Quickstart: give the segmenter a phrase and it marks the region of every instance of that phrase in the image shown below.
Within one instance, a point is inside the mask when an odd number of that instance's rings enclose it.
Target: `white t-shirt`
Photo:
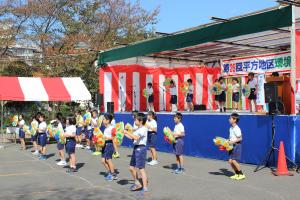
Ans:
[[[146,127],[144,126],[140,126],[142,127],[138,127],[137,130],[136,130],[132,133],[136,136],[139,136],[140,137],[139,140],[134,140],[133,144],[136,145],[146,145],[147,143],[147,136],[148,132],[146,131],[148,131]]]
[[[133,131],[137,130],[138,128],[138,127],[134,122],[133,124]]]
[[[76,134],[76,126],[74,125],[69,125],[71,126],[67,126],[65,129],[65,132],[68,134]]]
[[[255,78],[251,80],[248,82],[249,87],[252,89],[257,87],[258,83],[257,79]]]
[[[242,137],[241,129],[237,126],[239,125],[235,125],[234,127],[230,127],[229,133],[230,131],[229,140],[230,140],[232,141],[237,139],[238,138]]]
[[[185,130],[183,125],[180,121],[180,123],[176,124],[173,132],[177,134],[182,134],[183,137],[185,134]]]
[[[149,96],[153,94],[153,88],[151,87],[152,88],[147,87],[147,91]]]
[[[239,92],[240,90],[240,86],[237,82],[236,84],[233,84],[233,93]]]
[[[18,122],[19,127],[22,128],[25,124],[25,122],[22,118],[22,120]]]
[[[157,124],[156,120],[152,119],[152,120],[149,121],[148,119],[147,124],[151,129],[157,129]],[[149,129],[148,131],[153,131]]]
[[[176,85],[175,87],[171,87],[170,90],[170,95],[177,95],[177,90]]]
[[[44,121],[40,123],[38,127],[40,129],[45,130],[43,131],[37,131],[40,133],[45,133],[47,128],[47,126],[46,121],[45,123]]]
[[[115,128],[113,127],[115,126],[111,125],[107,127],[106,127],[104,131],[104,137],[107,138],[112,138],[112,130]]]
[[[116,124],[116,123],[115,119],[112,119],[111,124],[114,128]]]
[[[193,85],[189,85],[188,88],[188,92],[189,94],[193,94],[194,89]]]
[[[92,128],[96,128],[98,125],[98,117],[94,118],[92,118],[91,121],[91,126]],[[95,126],[95,124],[96,124],[96,125]]]

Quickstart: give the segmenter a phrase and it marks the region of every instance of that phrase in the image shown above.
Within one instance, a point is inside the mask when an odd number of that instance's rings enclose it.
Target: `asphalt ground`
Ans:
[[[205,159],[189,157],[185,157],[185,167],[186,171],[182,174],[178,175],[172,173],[172,167],[174,167],[175,159],[174,155],[165,153],[159,153],[159,165],[155,166],[147,166],[146,169],[149,179],[149,191],[145,196],[141,196],[141,192],[133,192],[129,191],[132,181],[128,168],[132,149],[128,148],[120,148],[121,158],[112,160],[119,172],[119,180],[111,182],[104,181],[104,168],[100,162],[100,156],[94,156],[82,149],[76,149],[79,172],[71,174],[66,173],[67,169],[56,165],[58,154],[56,150],[56,145],[52,144],[48,146],[47,161],[41,161],[31,154],[31,149],[21,151],[18,144],[4,144],[5,148],[0,150],[0,200],[11,200],[53,200],[66,199],[64,200],[82,199],[86,200],[119,199],[125,200],[130,199],[167,199],[178,200],[182,199],[243,200],[253,199],[257,200],[264,199],[268,200],[287,199],[299,199],[300,193],[300,175],[294,172],[294,176],[289,177],[285,176],[276,177],[272,175],[270,169],[266,168],[257,172],[253,172],[256,166],[250,165],[242,165],[242,169],[247,178],[238,182],[229,178],[232,174],[229,164],[223,161]]]

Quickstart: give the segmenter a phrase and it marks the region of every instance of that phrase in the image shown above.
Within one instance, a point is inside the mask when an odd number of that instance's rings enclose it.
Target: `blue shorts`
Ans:
[[[171,95],[170,102],[172,104],[177,104],[177,95]]]
[[[45,147],[47,143],[47,137],[46,133],[38,133],[38,143],[41,147]]]
[[[148,98],[148,103],[153,103],[154,101],[154,96],[152,95],[151,94]]]
[[[83,127],[76,127],[76,135],[78,136],[82,134],[82,131]]]
[[[256,88],[251,88],[250,90],[250,94],[248,98],[250,100],[256,100],[257,99],[257,95],[255,94]]]
[[[184,147],[184,142],[183,138],[177,138],[174,144],[173,145],[173,150],[175,155],[178,156],[183,155]]]
[[[193,94],[187,94],[186,98],[186,102],[189,103],[193,102]]]
[[[75,150],[76,142],[74,138],[70,139],[69,140],[67,137],[66,142],[65,148],[67,153],[70,154],[74,154],[75,152]]]
[[[235,160],[239,161],[241,159],[242,145],[240,142],[239,144],[235,144],[233,150],[229,151],[229,159]]]
[[[38,140],[38,134],[33,135],[31,137],[31,141],[33,142]]]
[[[59,150],[63,150],[65,146],[65,145],[58,142],[57,145],[57,149]]]
[[[22,127],[21,129],[20,127],[19,132],[19,138],[20,138],[24,139],[25,137],[25,133]]]
[[[102,149],[102,158],[108,159],[112,159],[112,156],[114,152],[114,146],[112,141],[108,142],[106,142],[104,147]]]
[[[92,140],[93,136],[93,129],[88,130],[86,127],[85,131],[85,135],[86,139]]]
[[[232,94],[232,101],[235,102],[239,102],[239,98],[240,98],[239,92],[236,92]]]
[[[226,102],[226,95],[225,91],[221,91],[223,92],[219,95],[219,100],[217,101],[222,102]]]
[[[157,136],[156,132],[152,132],[148,131],[147,142],[148,147],[151,147],[155,148],[156,146],[157,140]]]
[[[141,169],[145,168],[145,164],[147,159],[147,150],[146,146],[142,145],[137,145],[139,146],[134,146],[133,152],[132,155],[130,162],[130,166]]]

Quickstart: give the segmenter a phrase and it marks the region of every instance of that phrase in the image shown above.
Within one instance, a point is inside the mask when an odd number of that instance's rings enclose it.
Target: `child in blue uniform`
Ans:
[[[66,126],[65,130],[64,135],[66,139],[65,149],[69,156],[69,168],[66,173],[77,172],[76,165],[76,161],[75,150],[76,142],[75,138],[76,134],[76,120],[74,116],[71,116],[67,118],[66,122]]]
[[[222,111],[226,112],[226,104],[225,106],[226,98],[226,85],[224,81],[224,78],[222,77],[220,77],[219,80],[218,80],[221,86],[222,92],[219,96],[219,98],[218,96],[219,102],[220,112],[224,112]]]
[[[83,118],[81,114],[81,111],[78,110],[76,113],[76,120],[77,118],[80,120],[76,121],[76,138],[75,136],[76,140],[76,147],[81,148],[84,146],[81,144],[82,138],[83,125],[81,123],[83,120]]]
[[[235,173],[236,174],[230,177],[230,178],[236,180],[241,180],[246,178],[244,174],[243,174],[240,166],[238,162],[238,159],[239,161],[241,157],[242,145],[242,135],[241,130],[237,124],[239,121],[239,115],[236,113],[232,113],[229,119],[229,122],[231,126],[229,132],[230,132],[229,139],[229,144],[231,144],[235,147],[230,151],[229,152],[229,161],[228,161]]]
[[[148,86],[146,90],[147,90],[148,96],[148,100],[147,98],[148,104],[148,110],[150,111],[154,111],[154,95],[153,86],[151,82],[150,82],[146,85]]]
[[[25,137],[25,133],[23,129],[24,124],[25,126],[24,115],[22,114],[17,118],[19,118],[18,121],[19,133],[19,137],[21,145],[21,150],[26,150]]]
[[[113,118],[111,114],[105,114],[104,116],[103,123],[105,127],[104,133],[105,145],[102,149],[102,162],[104,166],[108,172],[106,178],[104,178],[108,181],[117,180],[118,178],[116,172],[115,174],[115,169],[113,164],[112,161],[112,157],[114,152],[113,137],[115,136],[115,132],[116,132],[115,128],[111,123],[111,122]]]
[[[133,140],[134,147],[130,163],[130,171],[132,176],[135,183],[130,187],[131,191],[136,191],[142,189],[142,192],[148,192],[148,180],[145,169],[145,165],[147,157],[147,150],[146,146],[147,142],[147,128],[145,127],[146,119],[147,121],[145,114],[141,113],[138,113],[135,118],[135,124],[137,128],[133,133],[127,132],[129,131],[124,130],[125,136]],[[138,178],[138,171],[140,172],[142,178],[142,182],[141,184]]]
[[[188,79],[187,81],[188,85],[188,90],[186,96],[186,101],[188,109],[189,112],[194,111],[193,100],[194,87],[193,87],[192,83],[192,79]]]
[[[35,133],[31,136],[31,140],[33,144],[34,149],[32,154],[36,156],[40,155],[39,154],[38,143],[37,145],[38,136],[37,132]],[[40,113],[36,113],[32,118],[32,120],[31,125],[37,123],[38,123],[38,121]]]
[[[176,156],[177,168],[174,172],[177,174],[179,174],[183,172],[184,171],[183,164],[183,159],[184,143],[185,131],[184,127],[182,123],[182,119],[183,117],[181,113],[176,113],[174,117],[175,127],[173,133],[173,134],[175,138],[175,142],[173,145],[173,149]]]
[[[98,112],[97,110],[93,110],[92,112],[92,116],[91,125],[92,131],[89,136],[91,151],[92,152],[94,152],[91,154],[96,156],[101,154],[100,153],[97,148],[96,150],[92,139],[94,135],[94,129],[98,127]]]
[[[60,161],[56,163],[57,165],[62,166],[66,166],[67,164],[67,162],[65,160],[65,155],[64,151],[65,145],[58,142],[57,143],[57,149],[59,153],[60,159]],[[65,126],[64,128],[65,124],[64,126],[64,121],[62,113],[57,113],[56,115],[56,119],[52,121],[52,123],[56,123],[55,125],[58,129],[63,130],[64,130]]]
[[[157,135],[157,125],[155,113],[153,111],[149,111],[148,114],[147,127],[148,128],[147,145],[150,149],[151,154],[152,158],[152,160],[146,164],[153,166],[158,164],[157,157],[156,147]]]
[[[91,126],[91,123],[87,124],[85,124],[85,127],[84,132],[86,141],[86,145],[85,149],[91,152],[92,139],[93,135],[93,130]],[[86,112],[90,112],[90,108],[89,107],[86,111]]]
[[[47,139],[47,135],[46,133],[47,129],[47,125],[45,121],[45,115],[41,113],[39,117],[39,124],[37,132],[38,136],[38,143],[40,147],[40,150],[41,154],[39,158],[41,159],[39,160],[46,160],[46,151]]]

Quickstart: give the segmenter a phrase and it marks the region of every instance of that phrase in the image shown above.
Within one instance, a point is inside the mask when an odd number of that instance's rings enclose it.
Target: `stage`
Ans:
[[[184,152],[187,156],[224,160],[228,159],[227,153],[223,151],[219,151],[212,141],[214,137],[219,136],[228,138],[230,126],[228,122],[230,112],[226,113],[198,112],[193,113],[183,112],[183,123],[186,132]],[[256,115],[242,112],[241,114],[239,125],[243,134],[243,142],[241,163],[260,164],[264,159],[271,144],[272,128],[272,117],[267,115]],[[280,115],[275,117],[276,134],[275,137],[275,146],[279,148],[279,141],[284,141],[286,155],[292,160],[299,164],[300,162],[300,137],[298,137],[300,130],[300,116],[294,116]],[[172,146],[164,141],[162,129],[167,126],[173,130],[174,126],[173,113],[162,112],[157,113],[158,133],[158,142],[157,147],[158,151],[167,152],[172,152]],[[115,113],[115,118],[117,122],[119,121],[133,123],[133,121],[131,113]],[[132,141],[126,138],[123,143],[124,146],[132,146]]]

